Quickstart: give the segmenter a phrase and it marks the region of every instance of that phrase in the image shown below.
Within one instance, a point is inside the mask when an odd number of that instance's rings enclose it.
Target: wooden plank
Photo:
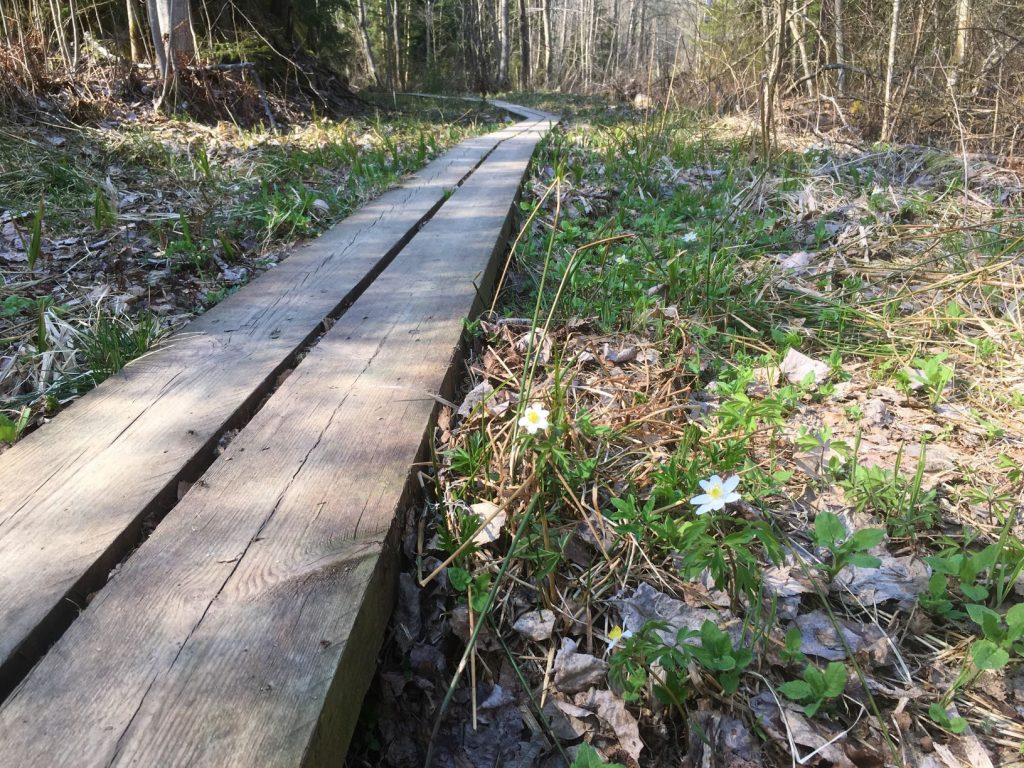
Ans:
[[[324,318],[352,301],[454,188],[498,143],[523,131],[520,125],[468,140],[295,253],[290,258],[187,326],[167,347],[132,364],[0,457],[0,696],[7,692],[41,651],[85,605],[85,594],[103,583],[110,568],[137,542],[140,523],[147,515],[164,513],[175,501],[179,479],[194,480],[209,463],[220,434],[244,422],[300,348],[315,336]]]
[[[449,376],[465,316],[478,302],[478,286],[489,286],[522,174],[546,123],[502,144],[311,351],[276,393],[0,708],[0,766],[280,766],[341,764],[393,601],[395,515],[436,405],[433,395]]]

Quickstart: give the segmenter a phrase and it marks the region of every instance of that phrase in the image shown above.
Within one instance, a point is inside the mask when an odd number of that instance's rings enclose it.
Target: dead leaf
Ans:
[[[605,359],[614,364],[620,364],[634,361],[636,359],[638,350],[635,346],[626,346],[618,350],[613,350],[609,349],[609,345],[605,344],[604,355]]]
[[[422,628],[420,593],[420,588],[411,574],[402,571],[399,575],[399,583],[398,596],[394,611],[392,623],[395,629],[394,636],[397,643],[403,652],[408,652],[419,636]]]
[[[771,692],[763,691],[749,700],[750,707],[764,729],[772,739],[780,743],[783,749],[788,750],[790,736],[797,745],[804,748],[799,755],[792,756],[804,765],[816,765],[825,760],[835,768],[855,768],[854,763],[848,759],[841,747],[843,740],[824,746],[839,734],[818,721],[812,722],[798,712],[788,708],[781,709]],[[814,758],[807,757],[819,749]]]
[[[700,710],[694,714],[695,723],[698,727],[691,728],[689,748],[683,762],[683,768],[704,768],[704,766],[716,766],[720,768],[759,768],[763,764],[759,742],[741,720],[723,715],[719,712]]]
[[[587,689],[598,685],[604,681],[607,670],[607,664],[602,660],[589,654],[577,653],[577,643],[570,638],[563,638],[562,645],[555,658],[553,667],[554,671],[553,683],[558,690],[570,694],[578,693]]]
[[[548,609],[526,612],[518,618],[513,625],[514,630],[525,637],[535,642],[541,642],[550,638],[553,632],[556,618],[554,612]]]
[[[480,522],[488,521],[473,536],[474,543],[478,546],[484,546],[494,542],[500,537],[507,519],[506,512],[491,502],[485,501],[472,504],[470,509]]]
[[[824,611],[819,610],[798,616],[795,623],[802,635],[800,650],[805,654],[833,661],[847,658],[847,647],[855,654],[860,656],[866,653],[876,664],[886,663],[891,652],[883,632],[873,625],[852,623],[837,619],[835,624]]]
[[[543,329],[534,329],[522,335],[516,343],[516,349],[521,352],[525,353],[529,350],[541,364],[546,364],[551,360],[552,341]]]
[[[899,601],[901,607],[909,609],[916,601],[918,595],[927,590],[931,569],[921,560],[910,557],[897,558],[883,554],[880,568],[863,568],[855,566],[846,566],[836,575],[831,588],[844,595],[853,594],[859,602],[871,606],[893,600]]]
[[[643,747],[643,743],[640,738],[637,721],[627,709],[623,701],[609,690],[591,690],[585,697],[583,701],[578,703],[590,708],[596,708],[598,717],[612,729],[620,745],[634,760],[638,759]]]
[[[676,637],[681,629],[698,631],[706,620],[719,624],[729,617],[727,613],[692,607],[663,593],[646,583],[640,583],[631,596],[609,600],[620,612],[623,628],[633,632],[639,632],[648,620],[664,621],[669,627],[665,630],[655,630],[666,644],[674,646],[677,642]]]
[[[463,402],[458,408],[457,415],[462,418],[468,418],[478,406],[486,401],[494,392],[494,388],[488,381],[482,381],[472,389],[467,394]]]
[[[779,263],[781,268],[796,275],[806,274],[808,271],[807,267],[817,254],[805,251],[798,251],[787,256],[780,258]]]
[[[787,352],[779,367],[781,371],[792,384],[800,384],[810,376],[814,384],[818,384],[826,379],[829,373],[829,368],[827,364],[809,357],[791,347]]]

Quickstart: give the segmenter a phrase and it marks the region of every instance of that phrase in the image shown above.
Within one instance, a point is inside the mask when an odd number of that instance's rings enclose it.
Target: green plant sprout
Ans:
[[[799,703],[804,703],[804,713],[809,717],[813,717],[824,704],[842,695],[846,685],[848,673],[844,664],[840,662],[830,662],[823,671],[812,664],[808,664],[804,671],[802,679],[789,681],[782,684],[779,689],[786,697]]]
[[[819,512],[815,519],[811,537],[817,547],[827,550],[831,555],[830,562],[821,564],[822,569],[828,576],[830,580],[835,578],[836,574],[848,565],[866,568],[878,568],[881,564],[880,559],[866,553],[871,549],[879,545],[886,535],[883,528],[868,528],[859,530],[849,535],[841,520],[832,512]]]

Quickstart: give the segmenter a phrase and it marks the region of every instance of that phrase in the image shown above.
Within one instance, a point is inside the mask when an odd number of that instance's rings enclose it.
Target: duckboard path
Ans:
[[[558,118],[503,102],[492,102],[523,119],[505,129],[465,141],[191,323],[162,348],[127,367],[7,452],[0,461],[0,695],[0,766],[316,766],[342,763],[393,604],[398,556],[396,514],[410,499],[412,467],[421,458],[439,399],[453,383],[463,325],[492,287],[518,192],[535,147]],[[147,520],[160,520],[151,535],[127,558]],[[214,448],[229,429],[241,430],[219,454]],[[180,483],[193,483],[178,501]]]

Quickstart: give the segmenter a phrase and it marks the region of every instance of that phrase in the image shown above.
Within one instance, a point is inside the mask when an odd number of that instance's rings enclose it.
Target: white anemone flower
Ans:
[[[518,421],[518,425],[532,435],[536,434],[539,430],[543,431],[547,429],[549,425],[548,419],[549,411],[543,408],[542,404],[538,403],[532,403],[527,408],[523,415]]]
[[[692,231],[686,233],[682,238],[683,241],[689,243],[694,242],[698,240],[698,236],[696,232]]]
[[[620,255],[615,259],[615,263],[619,265],[623,265],[629,262],[629,258],[624,255]]]
[[[691,504],[697,506],[696,514],[701,515],[711,511],[720,511],[728,504],[740,500],[741,496],[736,490],[740,479],[738,475],[734,475],[723,480],[719,475],[713,475],[709,479],[700,481],[700,485],[704,493],[694,497],[690,500]]]

